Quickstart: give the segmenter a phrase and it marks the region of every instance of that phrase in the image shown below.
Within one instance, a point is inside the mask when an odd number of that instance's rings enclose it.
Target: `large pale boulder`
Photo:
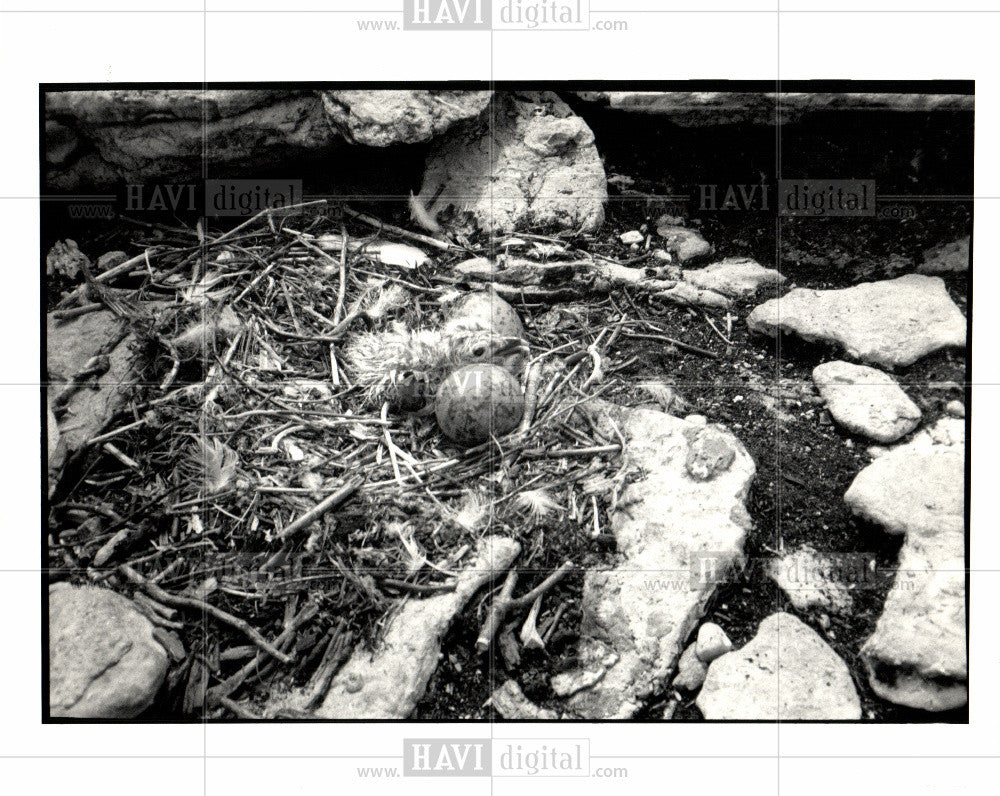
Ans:
[[[126,404],[135,384],[135,338],[125,322],[108,311],[99,310],[70,319],[58,320],[50,314],[47,319],[47,348],[46,353],[49,407],[53,418],[57,418],[59,433],[50,439],[48,458],[50,482],[49,493],[54,489],[59,472],[66,459],[80,449],[106,425]]]
[[[46,140],[49,168],[45,180],[54,189],[70,190],[82,185],[110,188],[116,181],[134,182],[198,180],[205,162],[218,174],[242,173],[285,158],[294,158],[324,150],[341,139],[327,122],[322,103],[314,92],[299,90],[223,90],[171,89],[50,92],[46,94],[46,118],[61,125],[58,134]],[[70,153],[66,152],[71,134],[80,140]]]
[[[168,661],[166,650],[153,638],[153,625],[124,597],[109,590],[91,586],[78,587],[67,583],[56,583],[49,588],[49,662],[50,714],[55,717],[128,719],[139,715],[151,704],[166,675]]]
[[[586,123],[552,92],[503,92],[494,96],[492,105],[476,123],[457,126],[435,140],[428,158],[420,195],[434,215],[449,214],[473,220],[480,228],[503,231],[526,227],[551,225],[594,232],[604,221],[603,205],[607,197],[605,172],[594,142],[594,135]]]
[[[975,98],[971,95],[938,94],[785,92],[781,93],[731,92],[583,91],[576,93],[582,100],[601,103],[620,111],[664,116],[676,125],[695,127],[725,124],[752,124],[769,125],[797,121],[811,114],[833,111],[891,111],[896,112],[973,111]]]
[[[743,445],[725,428],[706,424],[703,418],[683,419],[650,409],[623,409],[606,404],[595,404],[595,422],[618,425],[626,440],[624,463],[639,476],[624,490],[610,523],[622,560],[612,569],[588,571],[584,581],[581,658],[587,685],[571,698],[570,709],[588,719],[623,719],[632,716],[645,700],[665,689],[683,648],[726,569],[740,556],[749,522],[744,503],[756,467]]]

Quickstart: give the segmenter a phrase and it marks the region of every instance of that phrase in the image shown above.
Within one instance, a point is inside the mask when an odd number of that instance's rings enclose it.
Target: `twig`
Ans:
[[[316,707],[324,697],[334,676],[351,650],[353,635],[349,630],[343,630],[345,623],[342,619],[340,625],[328,643],[321,660],[308,685],[309,695],[304,705],[306,712]]]
[[[666,343],[682,350],[712,359],[719,359],[719,354],[684,342],[668,336],[660,334],[656,335],[630,332],[624,332],[625,336],[634,339],[647,339]]]
[[[454,248],[460,248],[455,245],[426,235],[411,232],[402,228],[385,222],[354,210],[345,205],[341,208],[344,213],[354,218],[378,229],[383,229],[399,236],[434,247],[445,252]]]
[[[209,706],[213,706],[222,698],[228,696],[237,690],[253,672],[257,671],[264,662],[264,657],[259,653],[246,664],[220,684],[211,688],[206,695]],[[279,647],[287,643],[297,632],[300,627],[313,618],[318,612],[318,608],[315,603],[310,602],[286,625],[282,632],[275,640],[274,645]]]
[[[160,602],[170,606],[203,612],[240,631],[261,649],[283,663],[291,663],[294,659],[294,655],[289,655],[282,652],[269,642],[257,631],[246,622],[200,599],[171,594],[152,583],[127,564],[123,564],[117,569],[127,580],[146,591],[149,595]]]
[[[521,421],[516,432],[517,436],[526,435],[531,425],[538,402],[538,387],[542,366],[541,361],[534,361],[528,368],[525,382],[524,405],[524,410]]]
[[[380,577],[378,580],[380,585],[387,588],[391,588],[415,594],[430,594],[447,593],[455,591],[456,587],[455,583],[427,584],[417,584],[386,577]]]
[[[349,239],[346,227],[342,225],[342,235],[344,242],[344,248],[342,249],[339,267],[339,280],[337,300],[334,311],[333,322],[335,326],[340,322],[343,311],[346,291],[346,268]]]
[[[556,449],[535,449],[523,451],[523,455],[527,458],[558,458],[580,456],[590,456],[617,452],[621,450],[621,444],[611,444],[607,445]]]
[[[512,569],[507,575],[500,592],[493,601],[488,614],[475,644],[476,649],[480,652],[486,651],[490,646],[494,637],[502,624],[507,613],[512,604],[511,596],[517,581],[517,569]]]
[[[364,481],[363,477],[355,476],[347,481],[342,487],[330,495],[285,528],[275,537],[277,541],[283,541],[316,521],[327,512],[342,503],[354,494]]]
[[[543,643],[547,644],[554,632],[567,607],[568,603],[564,601],[558,607],[555,614],[542,634]]]
[[[574,569],[574,564],[570,561],[565,561],[558,569],[553,572],[541,583],[533,589],[524,595],[516,599],[510,601],[510,608],[517,608],[531,604],[534,600],[548,591]]]

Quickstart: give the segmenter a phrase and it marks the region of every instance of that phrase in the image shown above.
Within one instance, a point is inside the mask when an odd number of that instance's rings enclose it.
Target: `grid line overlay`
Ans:
[[[704,9],[640,9],[592,8],[590,13],[641,16],[654,15],[659,18],[673,14],[774,14],[778,45],[775,56],[778,77],[775,83],[777,99],[775,134],[776,179],[781,179],[782,151],[782,126],[779,122],[781,99],[781,17],[785,14],[835,13],[842,14],[946,14],[963,13],[972,15],[1000,13],[1000,9],[871,9],[859,10],[837,9],[784,10],[778,1],[773,9],[749,9],[736,11]],[[782,754],[781,737],[781,718],[775,721],[774,755],[737,755],[729,754],[707,755],[610,755],[590,754],[591,759],[674,760],[678,759],[731,760],[754,759],[775,761],[778,792],[781,793],[781,760],[800,760],[926,759],[996,759],[999,755],[942,755],[938,756],[864,755],[808,755]],[[397,14],[393,9],[366,8],[360,9],[293,10],[288,11],[255,9],[243,11],[236,9],[209,9],[208,0],[204,0],[202,10],[189,9],[135,9],[129,10],[75,9],[69,13],[96,13],[119,14],[165,13],[202,14],[203,90],[209,90],[208,59],[208,22],[210,15],[247,13],[260,14],[278,13],[319,14]],[[208,760],[266,759],[279,760],[312,759],[353,760],[373,759],[400,760],[400,755],[299,755],[247,756],[224,754],[210,755],[208,742],[209,722],[206,717],[202,721],[202,755],[196,755],[83,755],[78,757],[93,759],[133,759],[167,760],[203,760],[203,786],[205,794],[209,794],[208,779]],[[782,510],[784,485],[781,449],[783,434],[780,429],[780,422],[775,418],[777,477],[775,484],[776,516],[774,543],[776,547],[781,537]],[[961,196],[915,197],[900,195],[891,197],[911,201],[938,202],[965,201],[988,201],[1000,199],[1000,196]],[[206,106],[202,104],[203,151],[202,164],[202,178],[208,178],[208,119]],[[495,73],[496,57],[494,32],[491,28],[489,37],[490,67],[489,89],[494,90],[497,79]],[[775,352],[774,377],[775,383],[781,378],[782,345],[780,336],[774,340]],[[776,249],[775,262],[781,262],[782,216],[775,214]],[[78,759],[72,755],[0,755],[4,758],[33,759]],[[50,14],[59,12],[42,9],[6,9],[0,9],[1,14]],[[17,200],[69,200],[73,197],[24,197],[2,196],[0,199]],[[499,673],[494,668],[495,657],[491,654],[488,658],[490,669],[489,681],[492,686],[497,681]],[[43,383],[0,382],[4,387],[44,387]],[[965,571],[995,574],[999,570],[974,568],[969,560]],[[977,383],[971,379],[962,386],[979,387],[1000,386],[989,382]],[[208,615],[202,612],[202,633],[208,632]],[[102,195],[75,197],[81,201],[105,199]],[[496,740],[494,721],[489,721],[490,739]],[[495,137],[490,136],[490,163],[494,161],[492,148]],[[374,199],[401,200],[406,197],[387,196]],[[611,197],[609,201],[628,202],[626,198]],[[780,610],[781,604],[776,592],[775,610]],[[4,569],[6,573],[36,571]],[[491,457],[491,473],[496,466],[495,457]],[[678,574],[672,570],[663,570],[662,574]],[[348,731],[348,724],[338,725],[343,731]],[[648,574],[661,574],[651,570],[640,570]],[[491,114],[490,125],[495,128],[495,119]],[[493,793],[494,778],[490,777],[490,786]],[[494,589],[499,585],[495,583],[484,588]],[[550,572],[553,570],[533,570],[536,572]],[[206,245],[203,240],[202,248],[204,256]],[[394,741],[388,741],[385,745],[389,747]],[[518,570],[525,573],[534,571],[530,570]],[[634,201],[647,201],[645,197]],[[900,385],[905,386],[906,382],[901,380]],[[780,677],[778,683],[780,701]],[[530,736],[530,728],[524,734]]]

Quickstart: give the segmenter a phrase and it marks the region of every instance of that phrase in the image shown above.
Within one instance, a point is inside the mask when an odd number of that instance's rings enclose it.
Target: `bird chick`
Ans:
[[[363,390],[366,403],[375,404],[387,401],[395,408],[410,410],[419,408],[436,394],[437,387],[448,374],[464,365],[487,362],[509,367],[512,357],[526,358],[528,349],[524,339],[497,335],[491,330],[474,324],[452,325],[445,329],[409,329],[397,321],[381,332],[367,332],[353,335],[344,351],[344,361],[356,384]]]

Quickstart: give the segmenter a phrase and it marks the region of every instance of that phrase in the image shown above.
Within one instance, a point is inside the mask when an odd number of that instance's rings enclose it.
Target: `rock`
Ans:
[[[624,245],[640,244],[645,240],[644,235],[637,230],[630,230],[620,235],[619,239]]]
[[[619,502],[624,508],[611,514],[611,527],[622,559],[614,568],[586,572],[582,605],[581,635],[586,642],[612,650],[618,658],[598,682],[574,695],[569,704],[574,712],[587,719],[629,718],[646,699],[665,689],[685,642],[694,629],[725,570],[740,555],[749,520],[743,505],[756,467],[743,445],[724,428],[693,422],[649,409],[625,409],[597,401],[588,406],[595,423],[611,432],[612,419],[625,436],[624,467],[640,476],[626,487]],[[687,464],[693,442],[706,431],[724,440],[732,455],[727,467],[717,470],[706,480],[691,476]]]
[[[46,257],[46,275],[50,277],[58,275],[71,280],[82,278],[82,265],[90,266],[90,260],[78,247],[77,243],[70,238],[63,241],[57,241],[51,248]]]
[[[793,333],[809,341],[837,344],[845,349],[849,357],[891,368],[909,365],[928,354],[946,347],[964,347],[966,343],[966,320],[949,296],[941,278],[910,274],[891,280],[861,284],[846,289],[830,290],[794,289],[781,298],[769,300],[754,309],[747,321],[751,331],[764,334]]]
[[[785,282],[785,278],[777,270],[765,268],[750,258],[732,257],[699,269],[682,271],[682,279],[697,287],[714,291],[730,297],[738,298],[752,296],[763,285],[779,285]]]
[[[64,582],[49,587],[49,675],[50,712],[53,717],[124,719],[136,717],[150,706],[165,677],[168,663],[166,651],[153,638],[153,626],[127,598],[109,590],[91,586],[77,587]]]
[[[834,360],[820,365],[813,370],[813,379],[833,418],[846,429],[882,443],[893,442],[912,431],[920,422],[921,412],[891,376],[874,368]]]
[[[871,110],[905,112],[950,111],[972,111],[974,107],[972,95],[877,93],[805,93],[783,92],[779,95],[774,93],[728,92],[587,91],[575,93],[587,102],[600,102],[618,111],[662,115],[677,125],[694,127],[733,124],[771,125],[796,121],[816,113],[851,110]]]
[[[469,217],[480,228],[503,232],[523,227],[554,225],[586,232],[596,231],[604,221],[603,205],[607,197],[604,169],[590,128],[553,92],[504,92],[494,95],[491,108],[475,123],[453,129],[433,140],[419,196],[424,197],[442,196],[429,210],[437,216],[451,212],[457,222]]]
[[[726,654],[712,662],[696,702],[707,720],[855,720],[861,717],[860,702],[847,666],[814,631],[790,614],[776,613],[766,618],[760,625],[754,639],[740,649]]]
[[[51,404],[47,401],[47,418],[46,422],[47,444],[47,460],[50,467],[57,448],[60,436],[60,432],[58,426],[58,422],[52,410]]]
[[[970,260],[970,237],[967,236],[958,240],[930,248],[923,253],[923,261],[917,268],[918,273],[925,274],[950,274],[967,272]]]
[[[682,226],[662,225],[657,228],[657,234],[664,238],[666,250],[682,263],[708,256],[712,253],[713,247],[696,231]]]
[[[297,159],[333,148],[341,139],[328,122],[320,98],[310,90],[204,90],[195,89],[48,92],[45,99],[47,119],[60,122],[83,142],[73,156],[49,168],[45,181],[52,189],[69,190],[83,186],[110,188],[119,180],[139,184],[158,180],[184,182],[200,179],[203,162],[217,175],[223,167],[229,176],[258,172],[261,163]]]
[[[456,591],[408,601],[392,618],[377,649],[373,651],[359,647],[334,677],[323,703],[315,712],[315,718],[334,719],[405,719],[412,713],[438,663],[441,642],[454,617],[474,594],[497,573],[508,569],[520,551],[520,545],[512,539],[487,535],[478,545],[475,558],[457,578]],[[293,695],[276,708],[294,707],[299,696]],[[271,716],[276,711],[273,705],[268,711]]]
[[[965,418],[965,404],[957,400],[952,400],[947,403],[945,407],[946,412],[956,418]]]
[[[678,672],[671,685],[676,689],[686,691],[695,691],[703,684],[709,665],[698,657],[695,644],[691,644],[684,651],[680,657],[677,668]]]
[[[49,315],[47,319],[47,351],[48,399],[59,420],[60,438],[54,452],[50,450],[49,473],[49,494],[55,487],[59,471],[67,457],[79,450],[91,438],[97,435],[114,416],[125,407],[135,381],[134,368],[137,356],[133,349],[134,337],[125,323],[110,312],[101,310],[60,321]],[[107,361],[97,368],[95,374],[85,379],[83,388],[73,389],[68,386],[79,372],[85,371],[94,358],[106,355]]]
[[[690,447],[685,462],[685,469],[692,478],[703,481],[708,480],[729,469],[736,455],[736,450],[732,443],[734,438],[726,432],[706,426],[690,435]],[[694,422],[689,415],[688,422]]]
[[[910,442],[881,455],[857,475],[844,497],[853,512],[883,527],[888,533],[905,535],[894,585],[890,591],[874,633],[860,649],[873,690],[881,697],[901,705],[933,711],[953,709],[968,703],[965,592],[964,495],[964,427],[959,419],[944,418],[932,428],[921,432]]]
[[[492,91],[436,90],[330,90],[320,92],[327,119],[333,128],[349,143],[380,147],[425,142],[449,129],[456,123],[474,119],[484,112],[492,95]]]
[[[504,719],[516,721],[535,720],[553,720],[558,718],[558,714],[549,709],[542,708],[527,699],[516,680],[510,679],[493,691],[491,699],[493,707]]]
[[[853,603],[848,586],[852,584],[842,582],[838,577],[838,569],[834,562],[806,545],[794,551],[786,552],[782,557],[772,559],[768,564],[768,574],[786,594],[794,607],[802,612],[815,608],[821,608],[840,614],[846,614]]]
[[[79,146],[79,139],[75,132],[69,127],[54,120],[45,120],[45,154],[46,162],[50,165],[59,166],[65,163],[73,154]]]
[[[699,629],[695,646],[697,657],[705,663],[709,663],[724,654],[732,650],[733,646],[731,641],[722,628],[717,624],[709,622],[703,624]]]
[[[102,273],[126,262],[129,258],[126,252],[116,250],[105,253],[98,258],[96,266],[96,273]]]

